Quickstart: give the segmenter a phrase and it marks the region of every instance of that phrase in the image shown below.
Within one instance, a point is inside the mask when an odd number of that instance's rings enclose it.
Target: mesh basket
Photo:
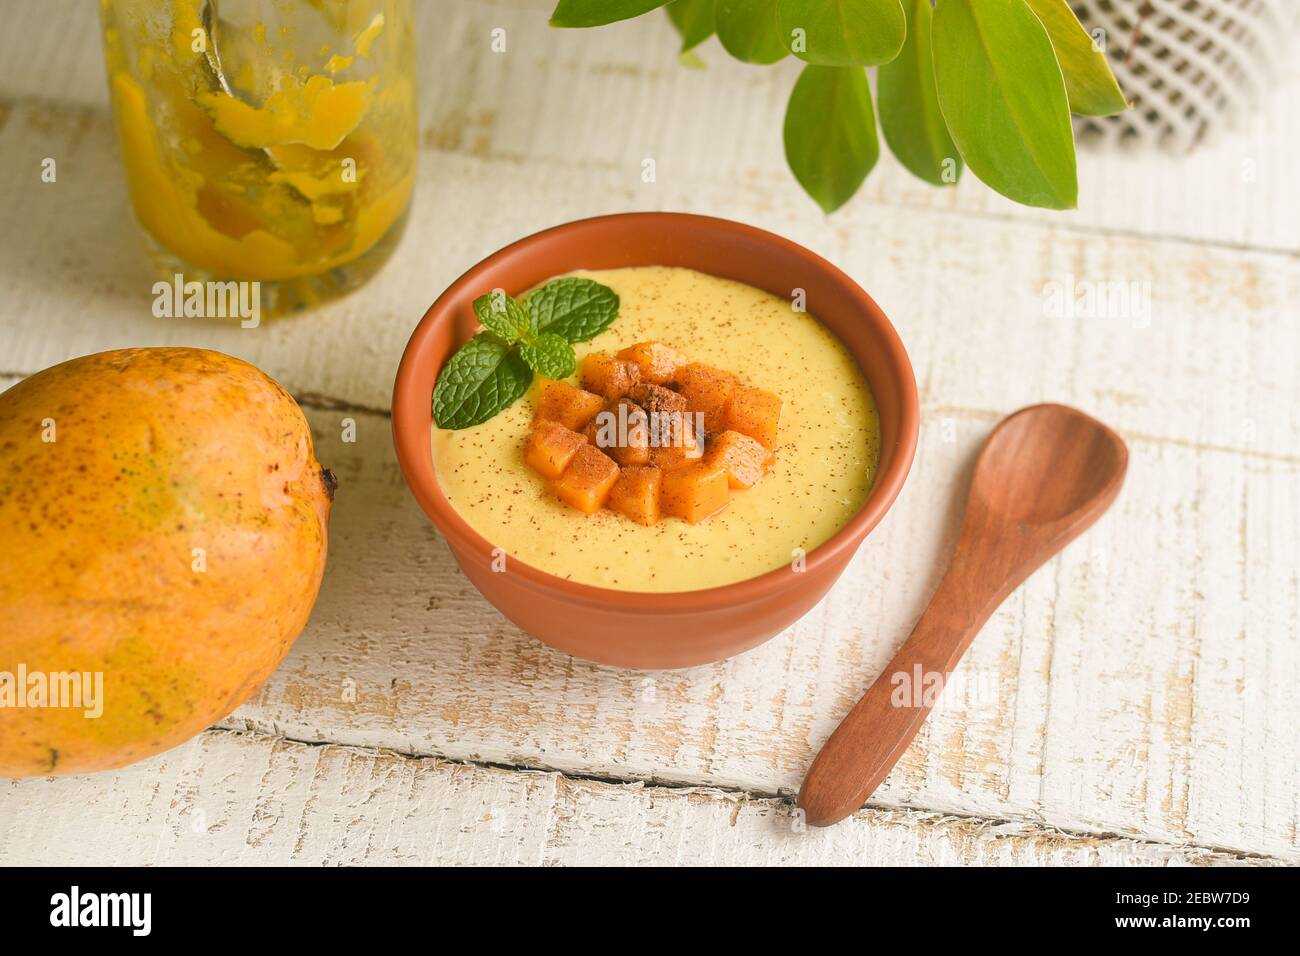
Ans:
[[[1135,108],[1115,117],[1078,119],[1081,132],[1093,139],[1155,143],[1174,150],[1185,150],[1225,129],[1233,119],[1254,106],[1280,71],[1296,26],[1300,21],[1300,4],[1295,0],[1070,0],[1082,23],[1104,47],[1118,80]]]

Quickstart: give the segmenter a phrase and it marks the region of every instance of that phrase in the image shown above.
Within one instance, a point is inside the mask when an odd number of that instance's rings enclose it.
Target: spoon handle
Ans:
[[[967,648],[1004,595],[993,601],[969,601],[971,581],[955,560],[906,642],[822,747],[802,784],[797,803],[811,826],[830,826],[857,810],[882,782],[914,738]]]

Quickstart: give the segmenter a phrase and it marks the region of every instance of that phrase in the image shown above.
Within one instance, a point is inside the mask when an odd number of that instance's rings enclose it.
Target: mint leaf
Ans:
[[[524,360],[535,372],[551,379],[563,379],[573,375],[576,369],[576,357],[573,349],[566,339],[557,334],[547,332],[531,338],[522,345],[521,354]]]
[[[786,37],[778,20],[778,0],[717,0],[715,11],[715,25],[719,40],[728,53],[742,62],[757,64],[769,64],[781,60],[790,53]]]
[[[714,12],[715,0],[673,0],[665,6],[668,15],[682,37],[681,54],[685,54],[709,38],[714,33]]]
[[[784,123],[784,142],[787,161],[796,178],[810,196],[828,213],[840,207],[855,193],[878,159],[879,147],[869,87],[865,71],[862,67],[828,67],[808,65],[803,70],[791,94]]]
[[[532,330],[530,317],[526,308],[503,291],[499,289],[473,300],[473,308],[480,322],[484,327],[498,335],[508,343],[518,341]]]
[[[491,332],[476,334],[448,360],[439,374],[433,396],[433,411],[435,423],[443,429],[464,429],[486,421],[514,402],[525,392],[532,380],[532,373],[516,349]]]
[[[919,178],[938,186],[955,184],[960,175],[962,160],[948,132],[937,98],[931,44],[932,0],[905,0],[907,7],[907,36],[902,50],[895,59],[880,66],[877,76],[877,93],[880,123],[887,143],[902,165]]]
[[[617,317],[619,306],[618,296],[613,290],[590,279],[570,277],[550,281],[527,296],[525,303],[536,331],[553,333],[570,342],[587,341],[606,329]]]
[[[906,29],[904,13],[899,0],[779,0],[778,16],[784,37],[796,56],[810,63],[828,66],[872,66],[891,61],[903,46]]]
[[[938,99],[950,134],[972,172],[995,190],[1021,204],[1058,209],[1074,208],[1077,204],[1077,174],[1072,122],[1064,79],[1047,29],[1024,0],[946,0],[935,8],[931,39]]]
[[[550,25],[556,27],[593,27],[636,17],[666,4],[669,0],[559,0],[550,20]]]

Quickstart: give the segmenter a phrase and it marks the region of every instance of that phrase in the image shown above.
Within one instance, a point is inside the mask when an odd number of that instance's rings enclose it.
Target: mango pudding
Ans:
[[[838,338],[810,314],[794,309],[790,301],[748,285],[682,268],[652,266],[574,273],[616,293],[617,319],[586,341],[573,341],[568,377],[538,374],[515,403],[470,427],[433,428],[432,449],[438,483],[453,508],[472,528],[511,558],[575,582],[629,591],[678,593],[729,584],[792,565],[843,527],[862,506],[872,486],[880,449],[875,403],[858,365]],[[479,316],[495,333],[501,326],[489,312]]]

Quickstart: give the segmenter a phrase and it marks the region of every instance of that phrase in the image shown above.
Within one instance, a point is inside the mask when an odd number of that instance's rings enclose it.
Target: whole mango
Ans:
[[[21,381],[0,396],[0,777],[87,772],[119,767],[173,747],[233,711],[272,673],[307,622],[321,582],[327,551],[327,521],[336,480],[315,460],[308,422],[291,396],[259,369],[225,354],[186,347],[115,350],[73,359]]]

